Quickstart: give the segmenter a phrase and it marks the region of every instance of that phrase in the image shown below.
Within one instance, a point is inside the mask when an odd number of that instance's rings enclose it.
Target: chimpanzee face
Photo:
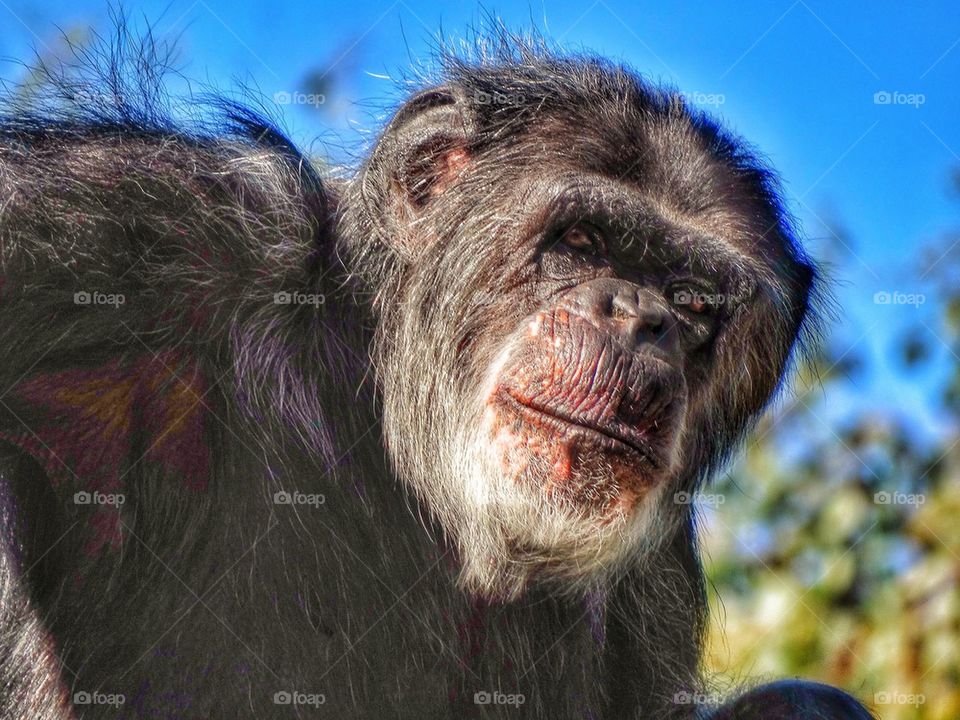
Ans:
[[[634,512],[638,503],[674,476],[681,458],[681,438],[686,424],[691,386],[701,382],[711,343],[723,324],[726,276],[716,267],[698,266],[689,246],[702,238],[655,215],[639,190],[613,178],[581,176],[577,185],[542,198],[544,225],[523,240],[528,264],[527,282],[516,286],[525,299],[514,298],[514,307],[531,308],[506,335],[483,387],[486,405],[484,430],[507,478],[576,514],[602,524]]]
[[[370,178],[386,176],[378,230],[390,245],[388,271],[396,297],[380,297],[379,351],[387,439],[399,472],[461,548],[465,582],[483,593],[516,593],[534,576],[584,580],[615,569],[621,560],[668,538],[687,508],[672,502],[676,490],[689,490],[728,451],[777,386],[803,316],[810,275],[758,179],[699,137],[690,114],[665,106],[658,117],[617,102],[602,131],[553,111],[526,117],[523,132],[510,137],[500,122],[481,118],[459,90],[446,88],[419,95],[399,113],[366,171]],[[377,155],[395,159],[378,166]]]

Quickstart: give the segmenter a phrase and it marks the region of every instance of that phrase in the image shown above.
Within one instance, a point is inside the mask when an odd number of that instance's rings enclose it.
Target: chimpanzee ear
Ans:
[[[473,129],[471,115],[463,94],[457,88],[439,87],[420,92],[403,105],[390,123],[385,134],[392,144],[389,192],[392,200],[406,206],[408,211],[419,212],[433,199],[441,195],[451,186],[471,162],[470,143]]]

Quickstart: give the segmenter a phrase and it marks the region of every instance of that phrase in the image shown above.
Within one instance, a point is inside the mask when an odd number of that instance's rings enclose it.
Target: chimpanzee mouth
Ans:
[[[590,425],[563,415],[525,399],[518,398],[510,388],[501,388],[498,394],[503,404],[512,409],[515,414],[535,427],[545,427],[551,430],[559,437],[573,437],[586,445],[614,455],[626,455],[647,465],[654,471],[660,470],[664,465],[652,444],[644,442],[643,438],[656,428],[656,418],[652,418],[629,437],[613,428]]]

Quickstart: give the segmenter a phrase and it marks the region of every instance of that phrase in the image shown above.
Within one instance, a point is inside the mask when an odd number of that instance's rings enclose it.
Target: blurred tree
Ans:
[[[783,410],[762,422],[741,463],[711,492],[724,501],[704,510],[709,576],[715,588],[707,670],[750,681],[765,675],[801,675],[837,684],[856,694],[886,720],[955,720],[960,717],[960,432],[960,232],[932,246],[916,269],[916,282],[933,287],[936,327],[919,318],[905,329],[898,352],[901,371],[909,378],[936,361],[947,366],[931,390],[930,403],[943,418],[944,436],[924,439],[910,421],[893,412],[880,414],[854,408],[852,419],[824,433],[817,402],[850,384],[851,374],[869,365],[869,357],[845,351],[843,357],[827,349],[796,378],[796,392]]]

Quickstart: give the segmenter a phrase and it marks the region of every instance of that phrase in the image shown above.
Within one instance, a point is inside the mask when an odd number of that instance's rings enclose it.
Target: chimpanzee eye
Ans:
[[[578,222],[565,230],[561,236],[561,241],[569,247],[576,250],[594,254],[602,252],[604,248],[602,238],[598,229],[588,223]]]

